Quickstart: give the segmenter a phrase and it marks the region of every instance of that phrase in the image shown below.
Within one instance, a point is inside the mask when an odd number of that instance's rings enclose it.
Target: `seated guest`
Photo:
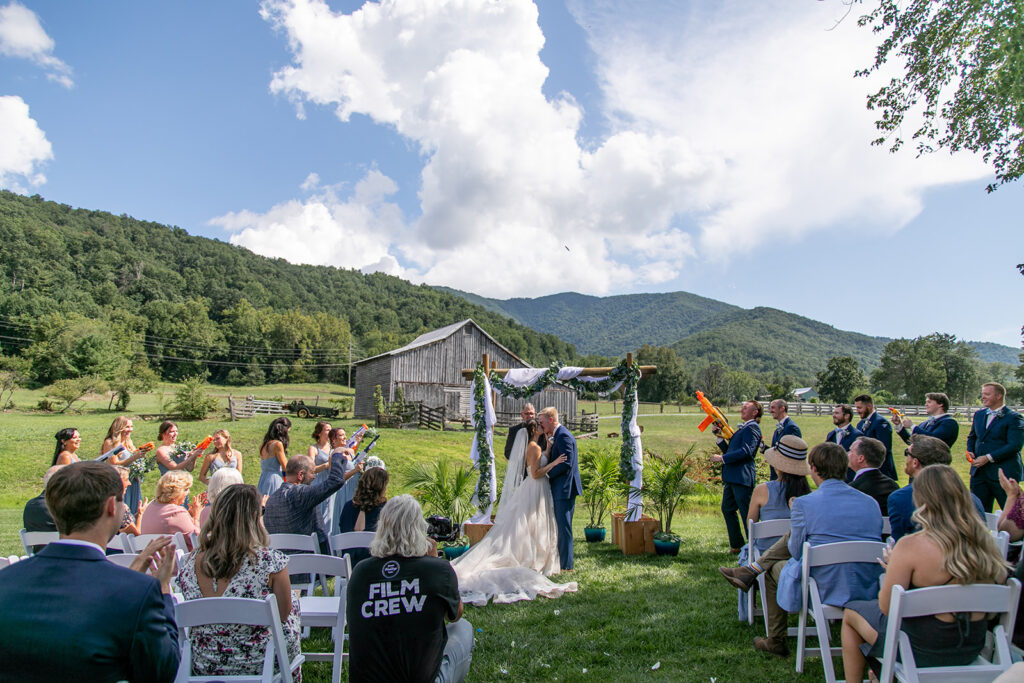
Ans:
[[[167,538],[150,543],[129,569],[107,561],[103,550],[121,525],[123,488],[118,475],[109,465],[95,461],[70,464],[52,475],[46,487],[46,502],[62,537],[33,556],[4,569],[0,587],[0,640],[3,652],[0,658],[0,681],[174,681],[180,655],[169,583],[175,568],[175,553]]]
[[[917,523],[911,518],[914,510],[913,491],[914,477],[926,467],[938,464],[951,465],[952,458],[949,446],[937,438],[919,434],[912,435],[910,446],[906,450],[905,472],[910,476],[910,484],[890,494],[887,504],[892,539],[898,540],[903,536],[917,530]],[[971,493],[972,502],[980,518],[985,521],[985,513],[980,500]]]
[[[998,524],[998,531],[1008,531],[1012,543],[1024,539],[1024,499],[1020,485],[1016,480],[1008,478],[1001,469],[999,475],[1000,484],[1007,496]]]
[[[45,487],[52,476],[65,465],[54,465],[48,469],[43,478],[44,491],[38,496],[29,500],[26,504],[23,513],[23,528],[30,532],[49,532],[58,531],[55,523],[46,505],[45,498]]]
[[[849,450],[849,469],[854,471],[854,479],[849,483],[851,487],[872,497],[879,505],[882,516],[887,516],[887,503],[889,495],[898,489],[899,485],[879,470],[885,459],[885,448],[882,442],[870,437],[860,437],[851,446]]]
[[[139,501],[135,514],[131,511],[126,503],[122,503],[122,524],[118,532],[136,535],[141,533],[138,523],[149,504],[148,498]],[[120,477],[122,484],[122,495],[126,495],[130,482],[130,476],[128,468],[123,466],[115,466],[114,468]]]
[[[807,462],[807,445],[799,436],[785,435],[780,440],[776,447],[768,449],[764,454],[765,459],[778,475],[778,479],[760,484],[753,492],[747,517],[754,522],[790,518],[790,506],[793,500],[811,492],[807,477],[811,475]],[[754,542],[760,553],[766,550],[778,539],[768,538],[759,538]]]
[[[51,465],[64,465],[81,461],[76,453],[81,444],[81,437],[77,429],[71,428],[65,428],[55,434],[56,444],[54,456]]]
[[[387,488],[389,477],[387,471],[379,467],[368,468],[361,476],[352,499],[345,504],[340,517],[340,529],[341,533],[356,531],[376,531],[380,511],[387,501]],[[364,548],[353,548],[348,552],[353,565],[369,557],[368,551]]]
[[[955,418],[947,413],[950,403],[948,396],[944,393],[926,393],[925,410],[929,418],[916,427],[909,418],[903,418],[901,422],[895,415],[891,418],[899,436],[905,443],[909,444],[912,434],[919,434],[938,438],[943,441],[951,448],[958,438],[959,430],[959,425]]]
[[[766,619],[768,637],[754,639],[755,649],[779,656],[788,656],[787,638],[788,612],[798,612],[802,603],[800,571],[804,541],[810,542],[812,546],[843,541],[881,541],[882,520],[878,505],[872,498],[846,485],[844,481],[848,460],[846,451],[836,443],[823,442],[811,449],[808,458],[812,478],[818,488],[813,493],[794,499],[791,508],[791,531],[748,567],[727,568],[733,572],[721,572],[732,585],[747,591],[759,573],[765,573],[767,610]],[[824,604],[841,606],[854,599],[867,599],[873,595],[880,569],[875,563],[849,563],[815,568],[811,572],[817,581]]]
[[[275,597],[286,638],[289,661],[298,655],[301,629],[298,603],[292,592],[287,569],[288,558],[282,552],[268,548],[269,540],[260,520],[261,498],[255,486],[240,484],[223,489],[214,501],[209,524],[199,542],[199,547],[183,559],[178,580],[185,600],[213,597],[249,598],[262,600],[272,593]],[[260,675],[270,634],[269,629],[244,625],[206,625],[189,629],[194,676]],[[292,673],[297,681],[301,672],[298,668]]]
[[[913,490],[914,516],[921,526],[921,531],[902,537],[889,554],[885,575],[877,600],[852,601],[845,606],[842,629],[843,659],[846,681],[862,681],[865,657],[881,659],[884,650],[886,622],[893,585],[899,585],[908,590],[933,586],[1005,582],[1008,567],[985,524],[971,512],[973,505],[966,487],[954,469],[947,465],[932,465],[917,474]],[[918,667],[968,665],[978,656],[985,644],[988,627],[985,613],[940,614],[903,619],[901,629],[909,637]]]
[[[183,507],[193,481],[191,474],[181,470],[171,470],[161,476],[157,483],[156,492],[156,500],[149,505],[141,517],[139,526],[141,534],[162,534],[171,535],[180,531],[185,537],[187,544],[191,547],[191,534],[198,533],[201,504],[197,497],[193,497],[187,510]]]
[[[322,554],[330,554],[329,540],[317,506],[340,488],[344,482],[344,455],[335,454],[331,456],[331,465],[328,478],[315,480],[313,460],[306,455],[296,455],[287,461],[284,483],[266,499],[264,511],[264,525],[269,533],[286,533],[308,535],[315,532],[319,540]]]
[[[237,469],[231,468],[223,468],[215,472],[211,478],[206,493],[206,503],[200,514],[199,522],[200,530],[204,527],[208,521],[213,504],[220,493],[227,487],[232,485],[244,483],[242,475]]]
[[[474,642],[472,625],[462,618],[463,610],[456,574],[449,563],[437,558],[436,544],[426,537],[426,525],[420,505],[410,495],[400,495],[387,502],[379,517],[376,536],[370,548],[371,558],[358,564],[354,569],[347,587],[347,618],[350,636],[349,676],[351,681],[382,680],[423,682],[438,681],[462,681],[468,673]]]

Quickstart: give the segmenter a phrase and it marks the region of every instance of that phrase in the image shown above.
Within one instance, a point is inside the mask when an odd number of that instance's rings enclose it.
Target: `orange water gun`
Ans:
[[[155,445],[153,442],[148,442],[137,448],[137,453],[144,454],[153,449]]]
[[[715,424],[721,431],[722,437],[728,441],[732,438],[734,431],[730,426],[727,419],[724,414],[707,399],[701,391],[696,391],[696,397],[707,416],[698,426],[699,430],[703,433],[710,425]]]
[[[202,451],[209,447],[213,439],[212,435],[208,435],[197,445],[196,449]]]
[[[889,405],[888,408],[893,416],[901,423],[905,418],[904,414],[898,409]]]

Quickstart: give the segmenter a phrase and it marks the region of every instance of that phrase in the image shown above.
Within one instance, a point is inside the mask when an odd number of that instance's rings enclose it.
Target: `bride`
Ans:
[[[451,563],[458,577],[460,593],[464,602],[480,606],[493,599],[495,603],[509,603],[522,600],[534,600],[538,595],[553,598],[578,590],[576,582],[557,584],[545,578],[560,572],[556,526],[553,514],[552,494],[546,476],[549,469],[566,460],[564,454],[549,464],[537,441],[543,433],[537,420],[529,420],[516,436],[506,472],[501,498],[494,524],[484,539]]]

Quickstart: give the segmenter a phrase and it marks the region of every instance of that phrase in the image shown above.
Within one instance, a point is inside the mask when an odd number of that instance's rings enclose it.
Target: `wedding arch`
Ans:
[[[464,377],[473,379],[473,421],[475,434],[471,448],[471,459],[479,473],[472,502],[477,511],[469,522],[474,523],[489,523],[497,495],[493,443],[493,428],[496,422],[492,392],[519,399],[525,399],[557,383],[581,393],[586,390],[608,395],[622,387],[623,405],[621,418],[620,477],[630,485],[626,521],[639,520],[642,514],[642,484],[643,454],[640,429],[637,423],[637,384],[642,376],[656,373],[656,366],[640,366],[629,353],[617,366],[601,368],[568,367],[557,361],[545,368],[488,369],[488,356],[474,369],[463,370]]]

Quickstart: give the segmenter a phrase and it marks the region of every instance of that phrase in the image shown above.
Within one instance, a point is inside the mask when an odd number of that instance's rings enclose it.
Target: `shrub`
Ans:
[[[408,486],[413,490],[413,495],[421,502],[427,513],[445,516],[451,519],[454,524],[459,524],[472,516],[474,509],[470,502],[474,491],[473,468],[453,464],[447,459],[441,459],[431,463],[419,463],[409,470]]]
[[[176,392],[174,401],[171,406],[171,412],[182,419],[197,420],[205,419],[209,412],[216,408],[216,400],[207,396],[205,379],[200,376],[191,376],[184,379],[181,386]]]
[[[89,394],[102,392],[107,390],[107,383],[101,378],[94,375],[58,380],[46,388],[46,396],[64,404],[60,412],[64,413],[75,403]]]

